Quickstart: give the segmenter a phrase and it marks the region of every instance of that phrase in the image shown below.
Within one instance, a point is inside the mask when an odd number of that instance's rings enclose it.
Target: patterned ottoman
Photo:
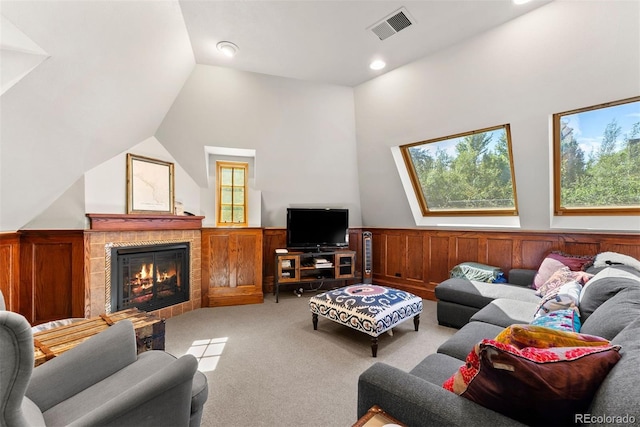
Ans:
[[[419,317],[423,307],[422,298],[407,292],[387,287],[369,284],[357,284],[322,293],[311,298],[309,302],[314,330],[317,330],[318,316],[319,315],[372,336],[371,346],[373,358],[377,356],[378,336],[413,316],[415,332],[419,327]]]

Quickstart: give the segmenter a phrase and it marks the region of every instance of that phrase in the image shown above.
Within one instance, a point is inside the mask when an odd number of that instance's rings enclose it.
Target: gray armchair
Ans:
[[[30,324],[22,315],[2,310],[4,302],[0,293],[0,426],[121,426],[125,425],[146,426],[199,426],[203,403],[207,397],[206,377],[197,371],[197,361],[192,355],[186,355],[177,359],[166,352],[153,350],[137,355],[134,329],[131,321],[122,321],[42,365],[34,368],[33,336]]]

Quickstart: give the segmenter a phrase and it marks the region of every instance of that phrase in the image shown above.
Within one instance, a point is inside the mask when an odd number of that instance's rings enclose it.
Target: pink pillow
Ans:
[[[546,257],[541,264],[535,276],[533,286],[537,291],[544,283],[548,281],[554,273],[564,267],[568,267],[572,271],[582,271],[593,263],[593,257],[583,256],[574,256],[556,252],[551,252]]]

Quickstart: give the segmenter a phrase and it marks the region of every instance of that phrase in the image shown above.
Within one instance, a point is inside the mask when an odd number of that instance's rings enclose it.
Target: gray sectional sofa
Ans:
[[[358,383],[358,400],[357,415],[361,417],[374,405],[378,405],[393,417],[410,426],[497,426],[532,425],[526,414],[519,421],[487,408],[443,388],[443,383],[465,363],[465,359],[476,343],[486,338],[493,339],[507,326],[531,321],[540,301],[532,289],[522,285],[490,284],[475,286],[460,279],[450,279],[436,288],[437,295],[443,298],[438,304],[438,315],[445,314],[442,323],[453,325],[462,324],[460,329],[433,354],[428,355],[409,373],[383,363],[376,363],[360,375]],[[581,333],[602,337],[621,347],[619,360],[601,383],[587,409],[577,420],[585,424],[640,425],[640,319],[640,271],[627,266],[612,266],[590,270],[594,274],[606,269],[615,273],[591,286],[585,286],[580,299]],[[516,272],[517,280],[528,281],[535,272]],[[546,425],[557,425],[552,413]],[[440,311],[440,302],[446,302]]]
[[[501,298],[518,301],[532,302],[537,303],[540,298],[535,295],[535,290],[531,288],[537,270],[521,269],[511,269],[508,275],[509,283],[488,283],[468,280],[463,278],[451,278],[444,281],[435,288],[435,295],[437,299],[437,317],[439,325],[460,328],[468,323],[472,316],[496,299]]]

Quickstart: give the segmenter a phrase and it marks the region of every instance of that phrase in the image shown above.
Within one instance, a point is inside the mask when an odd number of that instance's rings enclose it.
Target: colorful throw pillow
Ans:
[[[542,348],[565,347],[580,347],[607,346],[611,344],[607,339],[597,336],[572,332],[554,330],[549,328],[535,325],[515,324],[504,329],[494,340],[497,342],[513,346],[519,349],[530,347]]]
[[[582,290],[582,285],[575,281],[571,281],[548,293],[544,296],[536,309],[534,316],[534,318],[550,313],[557,310],[572,309],[578,311],[579,300]]]
[[[475,346],[466,359],[466,364],[443,384],[444,388],[483,406],[527,424],[544,425],[552,424],[565,425],[573,425],[575,413],[585,413],[593,396],[608,373],[620,358],[619,351],[620,347],[609,345],[590,347],[576,347],[542,348],[528,347],[521,349],[492,340],[485,339]]]
[[[533,286],[535,289],[539,289],[555,272],[564,267],[568,267],[572,271],[582,271],[588,267],[593,263],[593,257],[587,256],[578,256],[565,254],[561,252],[550,252],[545,258],[541,264],[535,276]]]
[[[557,270],[540,286],[536,290],[536,295],[540,296],[544,296],[551,291],[558,288],[566,283],[574,280],[571,273],[572,273],[569,267],[563,266]]]
[[[557,310],[535,318],[530,324],[564,331],[575,332],[579,332],[581,326],[581,322],[578,314],[575,309],[566,309],[562,310]]]

